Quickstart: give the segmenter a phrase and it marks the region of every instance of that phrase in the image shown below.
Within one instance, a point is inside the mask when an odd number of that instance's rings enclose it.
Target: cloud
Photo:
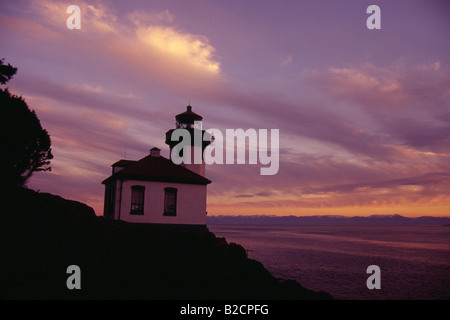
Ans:
[[[275,196],[256,199],[251,194],[237,195],[234,200],[223,203],[215,199],[210,201],[210,208],[233,208],[240,212],[244,209],[259,207],[267,212],[274,212],[273,210],[283,209],[284,214],[295,212],[299,210],[308,210],[314,208],[347,208],[352,207],[367,208],[372,206],[379,207],[424,206],[441,205],[450,205],[450,200],[447,191],[450,186],[450,176],[446,173],[430,173],[421,176],[356,184],[346,184],[314,188],[297,188],[295,192],[284,192],[282,197]],[[286,182],[286,185],[292,187],[291,182]]]
[[[152,26],[145,28],[141,28],[136,31],[137,37],[141,42],[147,45],[152,49],[157,50],[168,58],[179,63],[183,62],[189,64],[193,67],[209,73],[216,74],[220,72],[220,65],[215,56],[215,49],[208,42],[206,37],[178,31],[171,27],[161,26]]]
[[[442,155],[442,160],[431,154],[418,154],[412,155],[407,153],[393,161],[388,162],[365,159],[342,158],[337,155],[298,154],[288,150],[281,150],[280,169],[277,175],[269,177],[258,176],[249,165],[229,167],[207,167],[207,173],[215,183],[209,186],[209,204],[212,210],[224,210],[233,208],[239,212],[261,207],[266,213],[295,212],[317,208],[331,208],[384,206],[397,207],[408,205],[422,206],[434,204],[450,203],[450,198],[447,191],[450,186],[450,176],[449,155]]]
[[[355,120],[354,113],[343,112],[341,109],[327,103],[322,104],[318,102],[305,100],[292,103],[272,93],[267,92],[261,93],[241,93],[236,90],[231,90],[224,92],[223,96],[217,95],[225,103],[234,107],[236,111],[242,109],[250,116],[237,121],[241,122],[245,119],[249,119],[249,127],[267,128],[267,119],[270,119],[270,128],[279,128],[282,136],[292,136],[310,138],[318,144],[328,144],[349,152],[387,160],[397,156],[400,152],[376,132],[368,130]],[[288,147],[300,148],[302,146],[290,145]],[[296,138],[289,141],[295,144]],[[234,126],[241,125],[235,122]],[[285,143],[283,138],[281,144]]]
[[[240,194],[233,196],[236,198],[249,198],[254,197],[254,195],[248,194]]]
[[[214,38],[192,32],[180,26],[176,15],[171,10],[143,10],[128,12],[103,2],[78,2],[82,10],[82,29],[78,31],[66,29],[68,2],[51,1],[41,2],[30,2],[31,10],[1,16],[2,41],[18,52],[19,73],[11,82],[11,91],[23,94],[52,137],[55,156],[52,173],[38,174],[32,178],[32,185],[45,185],[55,193],[95,204],[97,213],[101,213],[103,186],[99,183],[110,174],[110,164],[120,158],[139,159],[154,145],[164,147],[164,133],[173,123],[173,116],[180,110],[179,101],[193,100],[194,110],[204,115],[204,128],[272,128],[280,130],[280,170],[275,176],[259,176],[260,165],[221,165],[207,167],[207,175],[215,182],[208,187],[208,205],[212,210],[252,208],[269,210],[291,210],[295,213],[306,208],[322,208],[412,204],[447,203],[450,140],[449,71],[444,61],[432,60],[415,65],[397,64],[382,66],[371,64],[335,65],[325,69],[316,68],[264,86],[237,82],[226,71],[228,61],[221,61],[218,42]],[[295,71],[293,50],[277,66],[289,66],[289,74]],[[277,78],[287,74],[285,69]],[[266,55],[273,59],[273,52]]]
[[[81,29],[75,31],[85,34],[88,33],[106,33],[117,32],[117,16],[106,6],[100,2],[95,2],[95,5],[85,1],[79,1],[76,5],[80,7],[81,25]],[[59,29],[66,26],[66,21],[71,14],[66,11],[69,6],[73,4],[71,1],[30,1],[29,4],[30,11],[35,13],[38,16],[39,22],[46,26]],[[44,17],[46,19],[40,19]]]
[[[165,10],[161,11],[154,10],[140,11],[136,10],[126,15],[126,16],[135,26],[140,27],[147,27],[153,25],[160,25],[171,24],[175,22],[175,17],[169,10]]]
[[[293,61],[293,56],[290,54],[288,54],[285,59],[280,62],[281,67],[282,66],[285,66],[290,65]]]
[[[149,146],[164,146],[164,133],[173,120],[174,112],[165,107],[168,100],[160,97],[181,95],[192,97],[208,91],[222,83],[221,69],[215,49],[205,36],[190,33],[173,25],[176,19],[168,10],[160,11],[153,10],[128,13],[123,13],[102,2],[77,2],[81,9],[81,30],[70,30],[66,29],[67,7],[73,3],[56,1],[30,1],[26,12],[10,5],[10,15],[2,15],[0,25],[6,32],[2,33],[2,41],[15,44],[9,47],[25,53],[34,47],[33,54],[24,61],[25,65],[19,64],[18,76],[10,83],[11,91],[23,94],[31,108],[36,110],[41,122],[51,135],[54,158],[52,162],[54,169],[48,176],[48,186],[56,181],[65,186],[67,181],[75,177],[87,184],[93,184],[97,199],[103,195],[98,172],[106,177],[110,171],[109,165],[120,157],[139,158],[145,156]],[[59,194],[69,197],[74,188],[62,187]],[[32,178],[32,184],[45,181],[42,174]],[[82,202],[88,194],[78,193]]]
[[[178,28],[175,24],[176,18],[169,10],[158,11],[154,10],[134,11],[130,13],[124,13],[116,10],[102,2],[92,2],[82,1],[76,4],[80,7],[82,25],[80,30],[67,30],[66,25],[67,14],[65,9],[72,3],[56,1],[31,1],[30,6],[30,15],[25,19],[17,19],[15,34],[10,35],[16,39],[29,38],[42,52],[36,52],[36,60],[54,59],[53,61],[67,65],[68,59],[74,59],[71,67],[77,72],[95,70],[95,74],[89,74],[90,79],[122,77],[124,81],[136,81],[136,76],[150,85],[154,84],[172,90],[179,90],[193,95],[197,92],[203,92],[222,82],[221,65],[216,50],[207,37]],[[41,43],[46,43],[51,51],[42,49]],[[30,30],[34,31],[33,37],[30,37]]]
[[[450,140],[449,112],[450,106],[448,97],[450,90],[450,69],[441,67],[441,62],[435,62],[428,65],[419,65],[408,67],[381,68],[370,64],[352,68],[330,68],[327,72],[317,73],[311,76],[311,82],[332,99],[345,102],[358,109],[365,114],[365,120],[371,123],[373,128],[379,132],[378,136],[384,136],[392,145],[405,145],[427,151],[442,152],[449,152]]]
[[[232,88],[219,92],[216,100],[237,110],[244,109],[247,116],[235,119],[232,112],[229,117],[216,120],[214,114],[207,121],[222,121],[223,126],[279,128],[281,145],[280,156],[280,169],[277,175],[270,177],[259,177],[255,166],[208,167],[207,172],[215,183],[209,186],[208,206],[213,210],[258,210],[297,210],[311,208],[328,208],[389,206],[394,207],[410,205],[424,206],[428,204],[449,203],[449,198],[446,193],[449,183],[445,173],[450,171],[449,163],[449,126],[445,125],[449,118],[446,98],[448,75],[441,65],[434,63],[426,66],[401,67],[390,69],[367,64],[343,68],[334,67],[322,72],[316,71],[302,74],[302,84],[315,93],[315,101],[304,98],[295,103],[269,91],[261,92],[245,92]],[[268,196],[257,197],[266,191]]]

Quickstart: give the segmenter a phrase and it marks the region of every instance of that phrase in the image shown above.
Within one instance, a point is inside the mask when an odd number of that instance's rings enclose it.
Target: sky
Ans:
[[[28,183],[28,187],[86,203],[102,216],[104,188],[101,182],[111,174],[111,164],[121,159],[138,160],[148,155],[150,148],[159,147],[163,156],[169,157],[169,148],[164,142],[165,132],[175,126],[175,115],[185,111],[188,104],[203,117],[203,129],[279,129],[279,171],[273,175],[260,175],[261,164],[215,164],[206,166],[206,176],[213,182],[208,186],[207,215],[345,215],[400,214],[406,216],[450,216],[450,3],[446,1],[391,0],[275,1],[254,0],[142,1],[2,1],[0,5],[0,57],[19,70],[7,85],[11,92],[21,95],[36,114],[52,139],[52,171],[35,173]],[[81,29],[68,29],[66,23],[71,14],[65,11],[72,4],[80,6]],[[372,14],[365,11],[373,3],[380,8],[380,29],[368,29],[366,22]]]

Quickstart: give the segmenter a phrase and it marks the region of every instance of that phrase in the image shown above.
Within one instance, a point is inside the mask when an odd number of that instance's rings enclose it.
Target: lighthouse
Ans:
[[[172,141],[172,133],[177,129],[187,129],[182,132],[189,136],[190,142],[181,150],[192,155],[185,163],[177,164],[161,155],[160,149],[153,147],[145,157],[139,160],[128,160],[122,159],[112,164],[112,171],[110,176],[102,182],[105,186],[104,218],[120,220],[138,223],[165,224],[193,227],[202,229],[206,228],[206,209],[207,185],[212,182],[205,177],[205,166],[202,155],[204,150],[211,142],[211,136],[201,128],[202,117],[192,111],[190,104],[186,111],[175,116],[177,127],[166,132],[166,142],[172,151],[180,141]],[[198,139],[199,135],[201,139],[199,144]]]
[[[205,176],[205,163],[203,157],[203,151],[211,142],[212,138],[210,134],[204,130],[202,130],[202,116],[192,111],[192,106],[188,104],[186,111],[175,116],[175,129],[171,129],[166,132],[166,138],[165,143],[170,147],[170,159],[172,160],[173,151],[177,152],[179,157],[183,159],[180,165],[202,176]],[[185,129],[189,139],[186,145],[178,150],[174,150],[175,147],[180,144],[181,138],[174,138],[173,132],[178,129]],[[182,154],[187,150],[187,154]]]

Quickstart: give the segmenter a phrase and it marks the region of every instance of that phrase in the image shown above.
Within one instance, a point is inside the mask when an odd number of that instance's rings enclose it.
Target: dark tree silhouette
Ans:
[[[30,110],[23,98],[10,93],[8,88],[0,89],[0,110],[1,114],[0,121],[0,160],[1,176],[0,183],[4,185],[23,187],[35,171],[47,171],[51,170],[50,161],[53,157],[51,150],[51,141],[47,131],[43,129],[37,116],[34,110]],[[5,66],[4,59],[0,59],[0,81],[3,85],[12,78],[17,70],[9,64]]]

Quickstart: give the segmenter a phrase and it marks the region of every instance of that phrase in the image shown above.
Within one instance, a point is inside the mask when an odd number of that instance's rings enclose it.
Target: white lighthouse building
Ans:
[[[139,223],[170,224],[179,225],[198,226],[202,227],[206,226],[206,209],[207,185],[212,182],[205,177],[205,165],[203,161],[190,161],[177,165],[172,161],[160,155],[160,149],[152,148],[149,155],[139,160],[120,160],[112,164],[112,174],[101,183],[105,185],[104,212],[104,217],[113,219]],[[190,104],[186,111],[176,116],[176,129],[182,129],[186,129],[191,135],[191,143],[190,147],[192,160],[195,154],[203,153],[204,148],[208,146],[211,142],[208,134],[199,127],[202,117],[192,111]],[[174,128],[166,132],[166,142],[172,150],[179,143],[170,139]],[[194,134],[206,135],[200,147],[194,143]]]

